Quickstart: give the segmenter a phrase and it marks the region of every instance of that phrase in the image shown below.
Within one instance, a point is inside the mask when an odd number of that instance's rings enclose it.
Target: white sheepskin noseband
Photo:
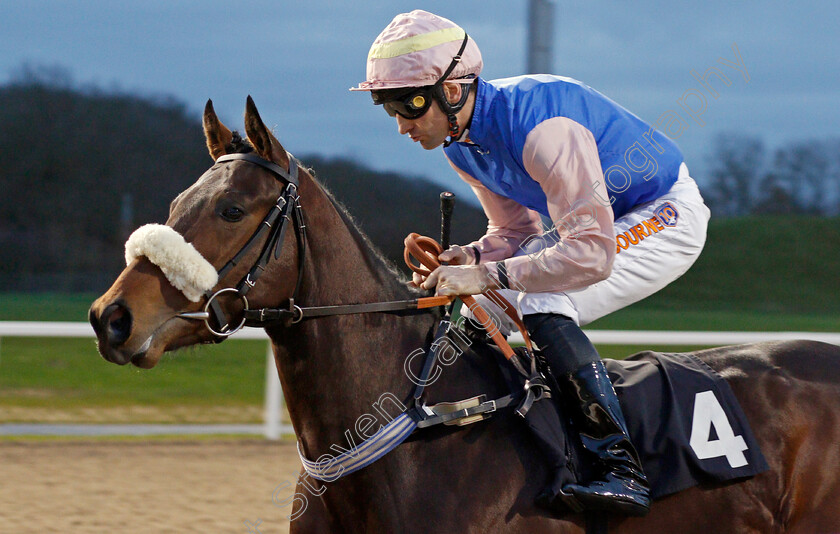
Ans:
[[[168,281],[191,301],[197,302],[205,292],[215,286],[218,280],[218,272],[190,243],[186,242],[183,236],[170,227],[158,224],[147,224],[134,231],[126,242],[125,251],[126,266],[138,257],[144,256],[161,269]]]

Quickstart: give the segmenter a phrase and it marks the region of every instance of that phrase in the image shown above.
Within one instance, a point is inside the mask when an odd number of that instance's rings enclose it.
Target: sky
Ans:
[[[291,153],[351,157],[376,169],[425,176],[469,196],[447,164],[441,150],[425,151],[397,132],[395,120],[373,105],[367,94],[347,90],[364,79],[366,54],[373,40],[396,14],[420,8],[445,16],[462,26],[480,46],[485,64],[482,76],[488,80],[525,73],[527,0],[477,0],[409,2],[399,0],[352,2],[325,1],[111,0],[29,0],[22,2],[0,1],[0,83],[5,83],[25,64],[68,69],[77,84],[153,96],[170,95],[185,103],[197,120],[207,99],[212,99],[219,117],[231,128],[241,130],[246,96],[252,95],[264,120]],[[836,24],[840,17],[840,2],[813,2],[708,0],[703,2],[651,0],[624,2],[555,0],[554,72],[583,81],[651,123],[673,111],[684,121],[677,141],[693,174],[702,184],[711,167],[711,141],[719,132],[738,132],[760,136],[771,149],[787,142],[840,136],[840,46]],[[699,80],[713,66],[726,77],[729,84],[712,75],[706,88]]]

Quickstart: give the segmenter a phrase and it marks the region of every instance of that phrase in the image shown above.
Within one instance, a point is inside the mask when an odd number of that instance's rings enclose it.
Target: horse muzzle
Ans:
[[[131,336],[133,317],[128,307],[120,300],[104,307],[100,313],[96,302],[89,311],[89,320],[96,334],[99,352],[107,361],[121,365],[129,363],[135,354],[129,354],[122,350],[125,343]]]
[[[183,320],[175,319],[169,310],[157,319],[144,324],[137,320],[137,314],[132,312],[132,308],[125,299],[119,298],[115,300],[104,296],[93,303],[89,311],[89,319],[97,338],[97,347],[100,354],[105,360],[118,365],[125,365],[129,363],[142,368],[151,368],[157,363],[163,352],[175,347],[172,339],[191,339],[190,335],[182,332]]]

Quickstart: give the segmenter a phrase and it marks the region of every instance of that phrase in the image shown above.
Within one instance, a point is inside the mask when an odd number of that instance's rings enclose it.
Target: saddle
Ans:
[[[651,498],[658,499],[694,486],[746,479],[769,469],[747,419],[726,380],[693,354],[645,351],[622,360],[604,359],[605,364],[625,416],[629,432],[651,487]],[[581,446],[578,431],[571,419],[565,416],[563,406],[564,394],[562,386],[557,384],[540,353],[536,350],[535,357],[537,368],[549,389],[548,394],[538,399],[523,420],[540,446],[547,462],[554,465],[561,456],[575,481],[591,480],[593,463]],[[527,380],[509,364],[481,333],[466,326],[473,348],[496,354],[496,360],[510,391],[523,391]],[[520,358],[526,353],[517,351]]]

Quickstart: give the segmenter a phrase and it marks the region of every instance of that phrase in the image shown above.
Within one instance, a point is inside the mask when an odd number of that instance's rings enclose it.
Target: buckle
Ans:
[[[210,306],[213,300],[223,293],[232,292],[236,293],[239,298],[244,302],[244,310],[248,310],[249,306],[247,298],[243,295],[233,288],[226,288],[218,291],[209,298],[205,306],[204,311],[206,315],[204,319],[205,324],[212,334],[221,337],[229,337],[243,328],[246,321],[244,314],[242,320],[239,325],[232,329],[229,329],[229,325],[225,324],[221,329],[221,331],[216,331],[211,325],[209,320],[211,316],[210,310]]]
[[[289,304],[289,311],[293,313],[293,316],[291,320],[291,324],[295,324],[300,322],[304,318],[304,313],[302,309],[294,303],[294,299],[290,299]]]

